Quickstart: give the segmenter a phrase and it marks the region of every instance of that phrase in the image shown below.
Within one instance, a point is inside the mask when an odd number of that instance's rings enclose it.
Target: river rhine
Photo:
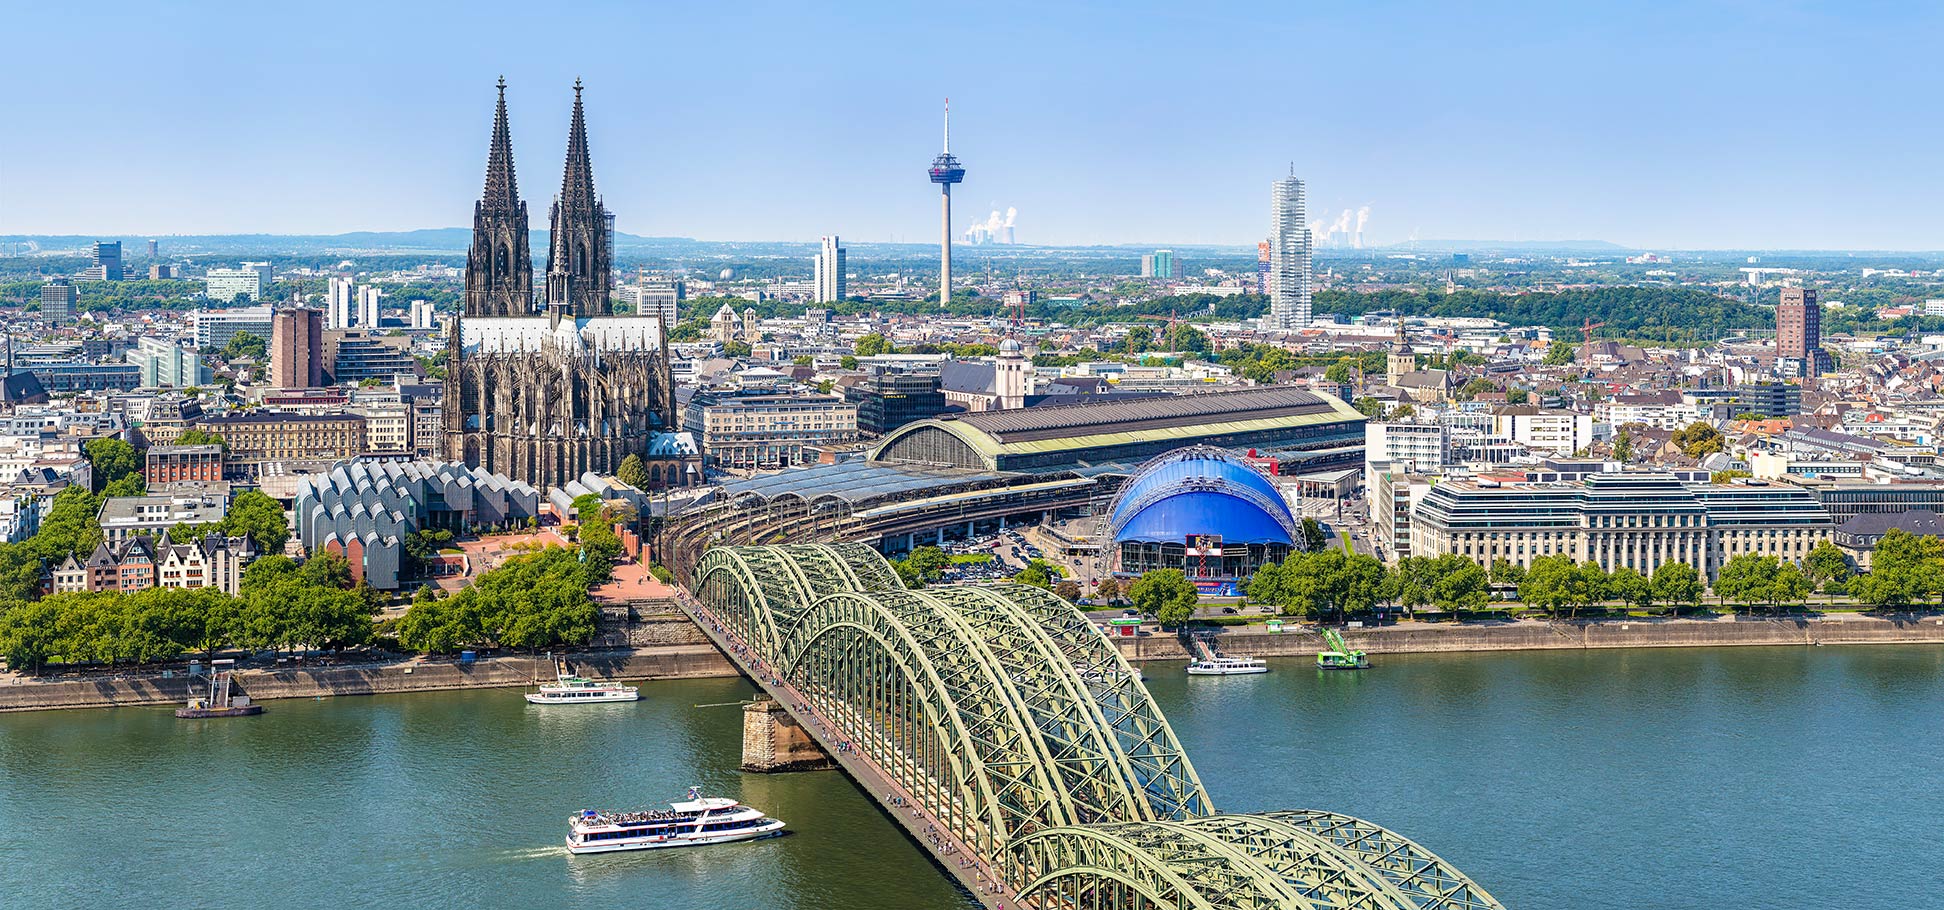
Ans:
[[[0,904],[10,908],[373,907],[921,910],[972,905],[838,772],[769,776],[738,773],[740,711],[719,705],[751,694],[742,680],[647,682],[640,704],[528,708],[513,689],[273,702],[264,717],[180,722],[162,708],[0,714]],[[1363,816],[1415,838],[1476,878],[1513,910],[1839,907],[1858,910],[1939,906],[1944,828],[1944,647],[1867,646],[1379,656],[1375,670],[1325,675],[1289,659],[1267,676],[1187,679],[1176,665],[1148,664],[1149,683],[1221,809],[1236,811],[1318,807]],[[692,784],[747,801],[790,823],[792,835],[751,845],[569,858],[558,845],[571,809],[664,803]]]

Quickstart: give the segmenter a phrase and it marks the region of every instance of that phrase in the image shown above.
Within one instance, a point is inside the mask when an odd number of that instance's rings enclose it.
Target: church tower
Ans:
[[[1015,338],[1008,336],[999,343],[995,367],[994,392],[995,396],[994,409],[1007,410],[1024,408],[1026,398],[1031,392],[1032,362],[1025,355],[1022,344]]]
[[[1400,325],[1398,339],[1387,356],[1386,384],[1396,386],[1401,376],[1416,371],[1416,358],[1410,346],[1405,340]]]
[[[518,198],[505,97],[505,80],[501,77],[484,191],[475,208],[475,221],[465,277],[464,317],[521,316],[532,313],[533,285],[532,264],[529,246],[527,206]]]
[[[556,319],[612,315],[608,216],[594,188],[581,98],[582,86],[577,78],[574,87],[575,96],[563,182],[551,213],[551,234],[546,277],[546,303],[548,315]]]

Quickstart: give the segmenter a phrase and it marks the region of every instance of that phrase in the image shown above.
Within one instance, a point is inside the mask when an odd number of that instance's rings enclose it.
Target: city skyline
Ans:
[[[525,47],[548,47],[571,32],[590,46],[570,59],[511,52],[492,37],[520,7],[384,9],[353,4],[328,22],[271,9],[256,17],[176,16],[132,4],[91,23],[86,66],[59,42],[37,42],[1,63],[18,121],[42,124],[48,138],[12,150],[0,171],[0,234],[321,234],[463,226],[468,193],[495,77],[507,75],[516,147],[542,150],[567,122],[568,88],[579,75],[604,105],[630,113],[591,127],[590,143],[612,161],[601,184],[626,233],[717,240],[802,240],[837,232],[861,242],[924,242],[936,223],[935,202],[911,181],[911,163],[936,153],[938,103],[958,100],[959,146],[980,167],[959,190],[964,224],[1016,207],[1020,241],[1035,244],[1251,244],[1268,235],[1259,189],[1295,159],[1317,220],[1368,207],[1370,246],[1421,238],[1517,241],[1601,240],[1643,249],[1944,249],[1944,232],[1926,214],[1944,200],[1923,159],[1943,128],[1910,115],[1936,80],[1920,64],[1939,12],[1893,4],[1862,10],[1721,3],[1679,7],[1681,31],[1667,32],[1675,7],[1628,7],[1626,17],[1557,9],[1457,11],[1421,4],[1389,4],[1377,29],[1364,9],[1295,13],[1262,4],[1187,15],[1161,6],[968,14],[852,7],[826,15],[775,7],[731,19],[698,9],[659,10],[652,21],[613,6],[522,22]],[[71,11],[32,6],[10,12],[26,33],[79,34]],[[1844,119],[1817,134],[1788,112],[1840,109]],[[781,155],[790,161],[789,180],[756,179]],[[1293,83],[1285,77],[1290,53],[1302,54]]]

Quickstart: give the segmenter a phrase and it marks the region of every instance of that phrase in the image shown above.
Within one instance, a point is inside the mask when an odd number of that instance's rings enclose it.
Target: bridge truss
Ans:
[[[881,555],[860,543],[714,547],[695,568],[691,586],[715,621],[755,653],[746,656],[833,726],[825,732],[896,784],[956,842],[967,846],[1019,906],[1045,908],[1333,908],[1381,910],[1503,910],[1500,904],[1442,860],[1400,835],[1358,819],[1313,810],[1236,816],[1216,813],[1191,763],[1135,672],[1108,639],[1074,607],[1041,589],[1020,584],[907,590]]]

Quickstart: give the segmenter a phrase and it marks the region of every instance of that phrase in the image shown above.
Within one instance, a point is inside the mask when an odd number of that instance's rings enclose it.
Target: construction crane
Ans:
[[[1593,340],[1592,331],[1599,328],[1605,327],[1607,323],[1603,321],[1595,321],[1589,317],[1583,320],[1582,334],[1583,336],[1583,342],[1589,342]]]
[[[1326,649],[1319,652],[1316,658],[1319,669],[1358,669],[1367,668],[1370,663],[1364,651],[1351,649],[1336,630],[1325,627],[1320,630],[1326,644]]]

